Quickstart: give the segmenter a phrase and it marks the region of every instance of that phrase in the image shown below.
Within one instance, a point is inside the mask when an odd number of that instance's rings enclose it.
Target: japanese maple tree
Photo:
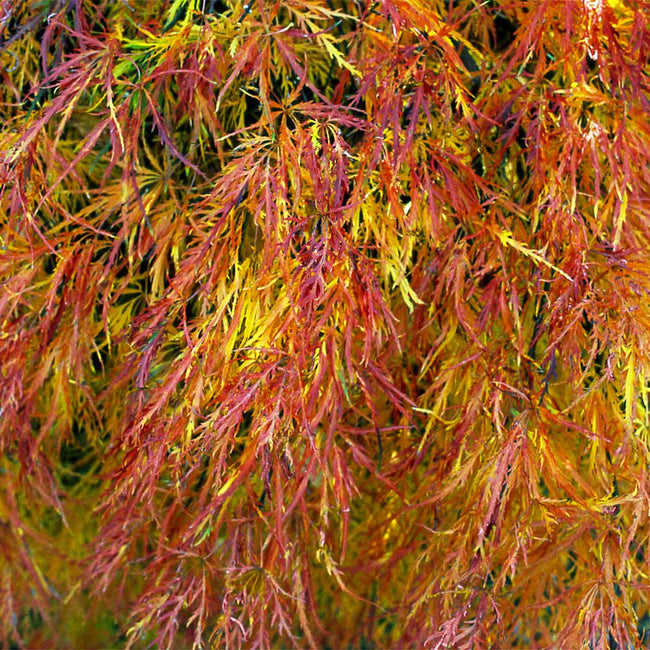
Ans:
[[[650,505],[650,38],[648,6],[643,0],[4,0],[0,1],[0,643],[5,647],[551,647],[628,648],[648,645],[650,631],[648,558]]]

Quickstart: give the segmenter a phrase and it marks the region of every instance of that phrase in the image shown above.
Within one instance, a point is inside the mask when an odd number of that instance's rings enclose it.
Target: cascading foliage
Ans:
[[[0,645],[16,647],[635,647],[648,642],[650,291],[650,30],[643,0],[170,0],[3,0],[0,14]]]

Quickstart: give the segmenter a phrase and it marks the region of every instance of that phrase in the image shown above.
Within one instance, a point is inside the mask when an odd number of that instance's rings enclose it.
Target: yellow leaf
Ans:
[[[615,221],[615,231],[613,241],[614,248],[618,248],[620,242],[622,227],[626,219],[627,214],[628,196],[627,191],[622,191],[620,199],[620,206],[618,214]]]
[[[625,414],[626,424],[631,427],[633,421],[635,396],[634,385],[636,377],[635,360],[633,354],[630,354],[626,367],[625,396]]]
[[[346,69],[356,76],[361,78],[361,73],[349,63],[333,44],[329,35],[323,34],[320,38],[320,40],[328,52],[336,61],[340,66]]]
[[[497,234],[502,244],[510,247],[533,259],[539,263],[546,265],[567,279],[573,282],[573,278],[557,267],[549,262],[537,251],[532,250],[516,240],[510,231],[500,231]]]

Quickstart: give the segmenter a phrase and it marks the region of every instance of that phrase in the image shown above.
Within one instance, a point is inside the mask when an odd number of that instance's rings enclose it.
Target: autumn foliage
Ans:
[[[650,645],[650,389],[650,35],[648,6],[641,0],[185,0],[2,0],[0,14],[0,646],[4,647],[631,648]]]

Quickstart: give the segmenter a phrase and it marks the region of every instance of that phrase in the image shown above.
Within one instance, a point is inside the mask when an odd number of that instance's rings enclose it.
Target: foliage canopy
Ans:
[[[635,647],[650,633],[648,606],[650,297],[650,123],[648,7],[633,0],[249,0],[6,0],[0,3],[0,573],[0,640],[12,645],[298,647]]]

